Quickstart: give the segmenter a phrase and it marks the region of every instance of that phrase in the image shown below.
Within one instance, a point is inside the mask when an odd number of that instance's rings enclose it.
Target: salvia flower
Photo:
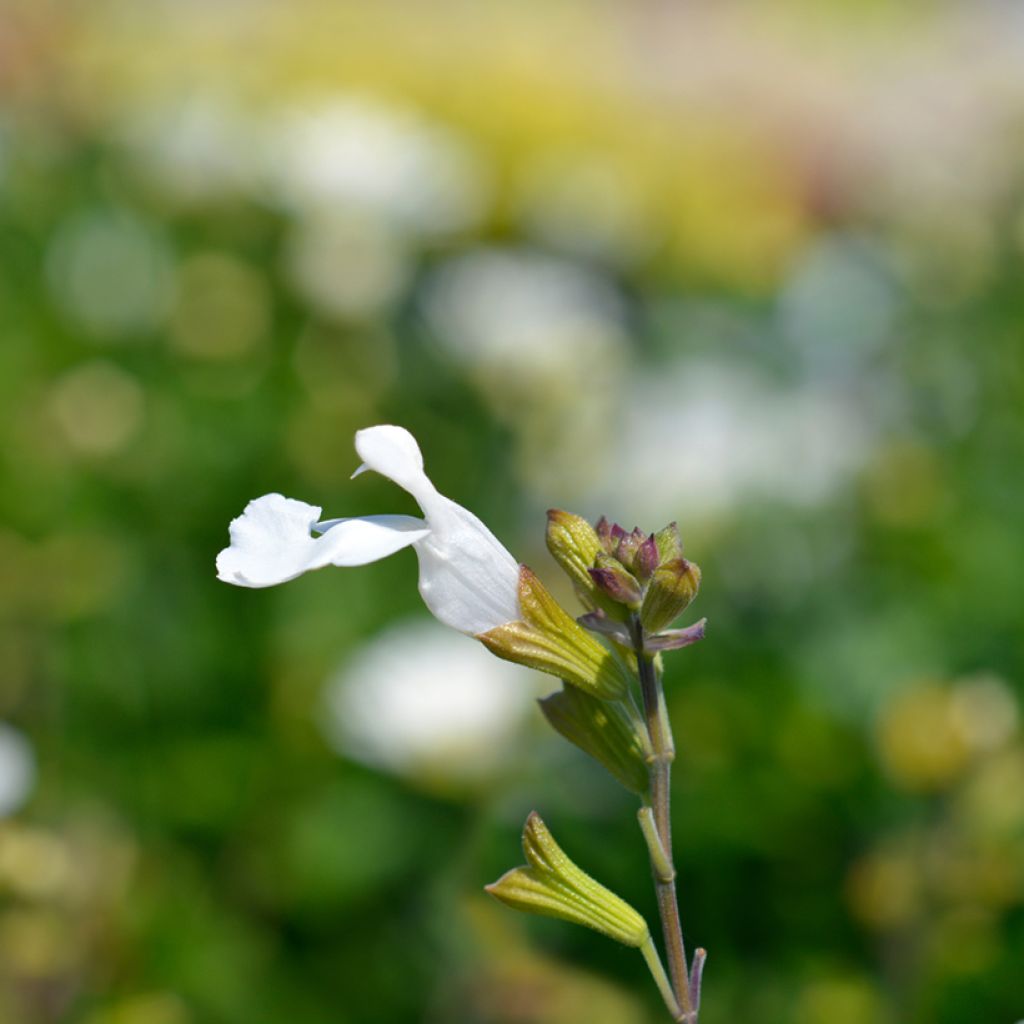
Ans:
[[[216,557],[219,579],[243,587],[272,587],[324,566],[358,566],[379,560],[411,545],[419,558],[419,591],[430,612],[445,625],[483,640],[496,655],[553,674],[604,699],[624,696],[630,678],[621,662],[563,611],[529,570],[521,566],[476,515],[439,493],[425,473],[422,455],[414,437],[402,427],[381,424],[357,432],[354,445],[363,463],[353,476],[372,469],[405,489],[418,503],[424,516],[383,515],[321,520],[321,508],[274,493],[256,499],[229,526],[231,544]]]

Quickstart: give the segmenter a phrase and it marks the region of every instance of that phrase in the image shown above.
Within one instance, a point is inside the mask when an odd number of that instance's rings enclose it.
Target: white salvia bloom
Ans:
[[[466,634],[479,635],[521,617],[518,594],[519,566],[514,558],[475,515],[439,493],[424,471],[422,454],[412,434],[400,427],[381,424],[356,433],[355,447],[364,464],[353,475],[371,469],[392,480],[416,498],[425,518],[385,515],[320,521],[321,509],[274,493],[255,499],[230,526],[231,544],[217,556],[218,577],[225,582],[248,587],[270,587],[326,565],[351,566],[377,561],[411,544],[419,557],[419,590],[429,610],[443,623]]]

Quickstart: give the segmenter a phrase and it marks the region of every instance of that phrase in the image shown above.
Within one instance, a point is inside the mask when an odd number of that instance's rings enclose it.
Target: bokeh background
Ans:
[[[412,552],[360,570],[318,572],[279,589],[247,592],[216,582],[212,562],[247,499],[274,489],[324,506],[328,515],[416,511],[407,495],[372,474],[350,482],[357,427],[395,421],[417,433],[438,488],[475,511],[568,602],[542,540],[548,506],[655,528],[675,518],[706,582],[695,612],[709,618],[708,640],[669,659],[667,680],[679,751],[673,796],[683,912],[689,943],[708,947],[705,1024],[1007,1024],[1024,1016],[1024,633],[1024,13],[1016,2],[501,2],[5,1],[0,16],[0,1016],[6,1024],[653,1024],[664,1015],[638,955],[566,924],[520,919],[480,890],[518,860],[521,821],[537,807],[573,858],[653,918],[654,902],[631,797],[546,729],[532,700],[552,687],[430,621],[417,597]]]

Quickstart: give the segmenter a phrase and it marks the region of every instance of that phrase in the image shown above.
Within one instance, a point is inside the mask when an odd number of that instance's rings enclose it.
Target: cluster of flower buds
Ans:
[[[548,511],[547,543],[550,551],[569,577],[588,613],[579,619],[582,625],[629,649],[639,640],[648,655],[690,645],[704,636],[704,620],[684,629],[665,629],[691,604],[700,586],[700,567],[682,556],[682,542],[675,522],[656,533],[646,534],[637,528],[630,532],[602,517],[594,527],[577,515],[560,510]]]

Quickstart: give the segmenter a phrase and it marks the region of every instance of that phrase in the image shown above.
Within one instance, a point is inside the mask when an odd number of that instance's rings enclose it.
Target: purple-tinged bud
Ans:
[[[679,649],[694,644],[705,637],[706,617],[689,627],[673,630],[666,630],[646,637],[644,643],[645,652],[649,654],[655,654],[663,651]]]
[[[594,528],[602,547],[607,554],[612,554],[615,543],[612,537],[612,524],[610,524],[606,517],[602,515],[596,524]]]
[[[633,531],[623,536],[619,541],[614,554],[623,565],[632,571],[634,567],[634,560],[637,552],[646,537],[636,526]]]
[[[661,561],[655,537],[652,533],[640,544],[634,557],[634,572],[641,583],[646,583],[650,578]]]
[[[601,591],[614,601],[632,608],[639,608],[643,595],[639,583],[622,565],[618,560],[600,552],[597,557],[595,567],[589,569],[589,573],[594,582]]]
[[[654,535],[660,556],[659,561],[663,563],[682,557],[683,547],[677,523],[673,522]]]
[[[647,588],[640,614],[644,629],[650,633],[658,633],[677,618],[696,596],[699,586],[701,574],[697,565],[683,558],[677,558],[662,564],[655,572]]]
[[[621,542],[628,534],[622,526],[617,523],[612,523],[610,530],[610,541],[609,554],[615,556]]]

